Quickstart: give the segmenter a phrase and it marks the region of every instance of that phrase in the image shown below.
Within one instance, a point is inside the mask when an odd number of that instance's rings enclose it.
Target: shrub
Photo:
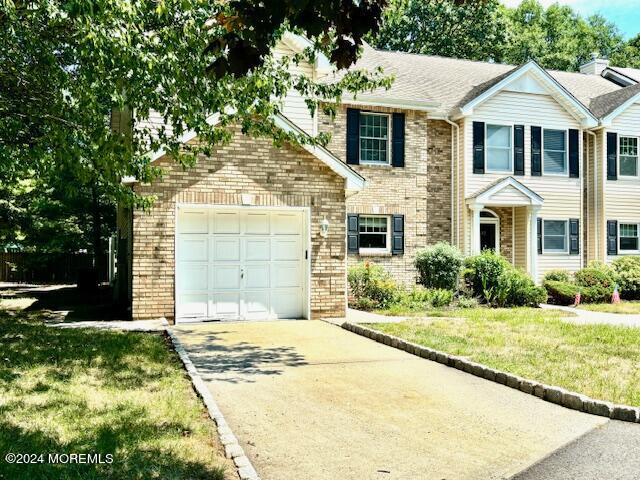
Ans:
[[[505,259],[495,252],[487,250],[479,255],[469,258],[465,263],[464,277],[466,285],[473,295],[481,299],[492,306],[498,307],[521,306],[536,306],[546,301],[546,292],[544,288],[536,286],[533,280],[525,273],[515,268]]]
[[[578,286],[587,287],[599,286],[613,290],[616,282],[615,277],[615,273],[613,269],[607,265],[601,262],[593,261],[586,267],[576,272],[575,277],[576,283]]]
[[[415,310],[420,310],[430,308],[439,308],[450,305],[453,300],[453,291],[444,289],[428,289],[418,286],[410,290],[400,290],[394,299],[392,304],[400,306],[404,309]]]
[[[621,296],[626,299],[640,299],[640,256],[625,256],[623,257],[619,257],[613,261],[612,267],[615,272],[617,281],[621,291]]]
[[[576,295],[580,292],[580,287],[579,287],[573,283],[553,280],[545,280],[544,285],[548,295],[548,302],[557,305],[574,305]]]
[[[460,308],[465,309],[470,308],[474,308],[478,307],[479,303],[476,297],[467,297],[463,296],[458,298],[457,302],[457,306]]]
[[[581,303],[610,303],[613,293],[613,288],[596,285],[597,286],[585,287],[581,287]]]
[[[349,268],[348,273],[348,281],[351,294],[350,297],[350,306],[361,309],[368,310],[379,308],[384,308],[389,305],[398,293],[398,286],[388,273],[381,266],[368,262],[363,262]]]
[[[568,283],[571,282],[571,277],[570,273],[566,270],[558,269],[548,271],[543,278],[543,283],[547,281],[556,281]]]
[[[415,265],[418,271],[419,279],[419,283],[429,288],[435,288],[452,290],[456,291],[458,279],[463,262],[463,256],[458,248],[445,242],[440,242],[435,245],[419,250],[416,254]]]

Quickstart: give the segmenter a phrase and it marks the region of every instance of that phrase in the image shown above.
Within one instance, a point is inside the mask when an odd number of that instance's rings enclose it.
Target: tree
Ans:
[[[613,65],[621,67],[640,68],[640,34],[628,41],[615,53],[610,58],[612,66]]]
[[[287,63],[313,59],[324,51],[339,68],[352,64],[364,34],[376,30],[386,0],[266,0],[261,2],[206,0],[0,0],[0,134],[0,185],[16,185],[20,182],[37,185],[55,202],[54,194],[73,204],[58,180],[64,177],[81,196],[91,214],[93,250],[98,253],[102,249],[100,233],[104,219],[100,204],[107,198],[130,202],[140,207],[149,207],[153,199],[138,197],[120,183],[122,177],[133,176],[146,183],[162,173],[150,164],[148,152],[162,148],[187,167],[195,162],[198,154],[230,138],[230,124],[240,124],[246,134],[269,136],[276,141],[321,142],[324,138],[311,139],[282,133],[269,119],[280,108],[277,99],[293,88],[303,93],[311,109],[317,108],[320,100],[326,100],[328,110],[344,92],[387,85],[390,80],[363,72],[351,72],[332,85],[317,83],[309,78],[292,76]],[[268,52],[287,29],[312,37],[314,46],[290,60],[276,61]],[[0,217],[17,218],[24,192],[4,191],[10,197],[0,204]],[[164,126],[158,130],[135,127],[155,111],[163,118]],[[180,136],[191,129],[203,140],[199,146],[182,146]],[[109,123],[113,111],[124,112],[125,124],[114,130]],[[222,114],[218,125],[210,125],[206,120],[214,111]]]
[[[620,48],[622,38],[616,26],[597,14],[585,19],[568,6],[554,4],[546,9],[536,0],[525,0],[517,8],[504,10],[508,26],[508,39],[504,48],[504,62],[514,64],[521,64],[533,59],[545,68],[570,71],[577,71],[580,65],[586,63],[594,52],[606,57],[613,55]]]
[[[452,0],[394,0],[383,15],[383,23],[379,33],[371,36],[371,41],[377,48],[476,60],[500,60],[502,56],[502,48],[505,41],[505,26],[500,4],[498,0],[459,3]]]

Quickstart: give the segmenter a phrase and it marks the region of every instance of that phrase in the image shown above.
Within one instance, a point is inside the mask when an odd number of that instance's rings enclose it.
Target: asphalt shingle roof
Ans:
[[[606,117],[608,115],[621,105],[634,96],[640,93],[640,83],[638,84],[632,85],[600,96],[595,98],[591,101],[590,108],[594,115],[600,118]]]

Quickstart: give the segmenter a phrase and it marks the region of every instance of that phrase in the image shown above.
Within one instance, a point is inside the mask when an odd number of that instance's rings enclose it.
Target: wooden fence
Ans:
[[[82,253],[74,254],[51,254],[26,252],[4,253],[0,252],[0,281],[9,282],[36,283],[76,283],[78,279],[78,272],[92,267],[93,263],[93,258],[91,254]]]

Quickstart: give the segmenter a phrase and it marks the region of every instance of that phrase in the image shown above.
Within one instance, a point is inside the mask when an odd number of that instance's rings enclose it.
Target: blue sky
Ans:
[[[640,2],[637,0],[559,0],[557,3],[571,6],[582,15],[587,16],[596,13],[601,14],[610,21],[616,24],[623,34],[628,38],[635,36],[640,30]],[[515,6],[521,3],[521,0],[502,0],[503,3],[509,6]],[[557,2],[554,0],[539,0],[543,5],[547,6]]]

